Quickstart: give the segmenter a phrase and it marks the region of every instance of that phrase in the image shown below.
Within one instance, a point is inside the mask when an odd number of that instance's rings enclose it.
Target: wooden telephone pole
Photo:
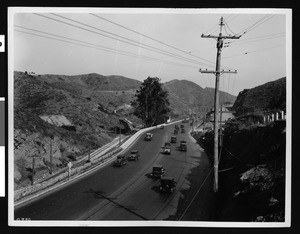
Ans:
[[[219,108],[219,80],[221,73],[237,73],[237,70],[233,71],[229,70],[228,71],[222,70],[222,72],[220,68],[221,64],[221,55],[223,44],[223,40],[226,39],[238,39],[241,37],[239,36],[222,36],[222,28],[224,25],[223,21],[223,17],[221,17],[220,22],[220,32],[218,36],[212,35],[206,35],[202,34],[201,37],[204,38],[213,38],[217,39],[217,46],[216,69],[215,71],[199,69],[199,72],[204,73],[211,73],[215,74],[216,78],[215,87],[214,108],[214,188],[214,192],[218,192],[218,168],[219,160],[218,156],[219,152],[218,153],[219,144],[218,137],[219,125],[218,121],[219,117],[218,118]]]

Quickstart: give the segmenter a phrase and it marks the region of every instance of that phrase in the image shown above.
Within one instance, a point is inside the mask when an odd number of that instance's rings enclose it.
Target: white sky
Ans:
[[[206,10],[196,9],[192,10],[174,9],[126,9],[117,10],[99,9],[83,9],[75,14],[73,10],[44,8],[42,14],[40,9],[31,8],[27,13],[16,13],[12,18],[14,22],[10,25],[13,41],[14,49],[13,69],[19,71],[27,71],[42,74],[76,75],[80,74],[95,73],[105,75],[119,75],[143,81],[149,76],[158,76],[163,83],[175,79],[185,79],[196,83],[202,87],[214,87],[214,74],[200,74],[199,68],[215,70],[216,50],[216,43],[214,39],[201,38],[201,33],[217,35],[219,31],[219,20],[222,15],[229,26],[222,30],[223,35],[242,32],[250,26],[257,26],[237,40],[225,40],[224,42],[233,42],[231,46],[223,48],[221,66],[225,69],[237,69],[239,74],[225,74],[221,76],[220,90],[236,95],[244,89],[251,88],[282,77],[286,76],[287,72],[286,61],[286,43],[286,35],[290,33],[290,28],[286,27],[286,16],[284,10],[259,10],[247,13],[243,10],[236,9],[226,10]],[[61,40],[70,40],[47,35],[40,32],[44,32],[74,39],[81,45],[85,42],[84,46],[77,45],[24,33],[24,32],[36,34]],[[145,49],[145,45],[133,45],[123,42],[129,39],[158,49],[159,53]],[[141,35],[120,27],[90,14],[91,12],[106,19],[140,33]],[[78,26],[74,27],[33,14],[36,13]],[[83,25],[59,17],[50,13],[54,13],[85,24]],[[95,49],[96,45],[107,47],[114,51],[106,52],[101,48]],[[131,52],[133,56],[122,55],[121,51]],[[146,60],[138,56],[148,56],[154,60]],[[172,57],[165,55],[163,51],[173,53]],[[15,25],[40,31],[39,32],[17,27]],[[151,40],[143,35],[147,36],[166,44]],[[113,37],[118,39],[109,38],[102,35]],[[173,56],[181,56],[180,60]]]

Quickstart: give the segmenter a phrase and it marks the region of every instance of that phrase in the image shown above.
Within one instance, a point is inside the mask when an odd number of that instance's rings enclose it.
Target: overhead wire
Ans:
[[[281,32],[277,33],[274,33],[260,36],[247,38],[240,38],[240,41],[244,41],[242,42],[246,41],[258,39],[262,39],[276,36],[285,35],[285,32]]]
[[[152,51],[157,53],[162,54],[178,59],[191,62],[200,65],[198,64],[203,64],[209,66],[213,66],[202,62],[190,59],[177,55],[173,54],[169,52],[162,52],[162,50],[154,47],[150,48],[152,47],[148,45],[144,45],[147,47],[142,46],[141,47],[142,43],[137,42],[133,40],[130,40],[134,42],[134,43],[127,41],[122,40],[118,38],[117,38],[107,35],[84,28],[77,25],[71,24],[67,22],[56,19],[43,15],[36,13],[33,14],[61,23],[77,28],[93,33],[109,38],[115,40],[141,48]],[[126,39],[129,40],[131,39]]]
[[[230,31],[235,35],[239,35],[235,33],[234,33],[230,28],[228,24],[230,22],[228,22],[224,20],[225,24],[224,25],[225,31],[227,32],[226,28],[230,29],[229,30]],[[228,32],[227,34],[229,34]]]
[[[192,204],[195,199],[197,195],[201,190],[207,179],[211,173],[213,171],[214,167],[212,167],[206,176],[203,182],[193,197],[191,201],[186,208],[182,214],[179,218],[179,221],[182,219],[186,212],[189,208],[191,204]]]
[[[230,88],[231,77],[231,73],[229,73],[228,76],[228,86],[227,93],[231,92],[230,91],[229,86]]]
[[[235,86],[235,82],[237,74],[235,72],[234,77],[233,84],[231,94],[233,94]]]
[[[162,50],[153,46],[148,45],[144,43],[139,42],[119,35],[114,33],[109,32],[105,30],[83,23],[76,20],[71,19],[57,14],[52,13],[52,15],[74,22],[85,26],[88,27],[104,32],[111,35],[116,36],[134,43],[138,44],[139,46],[142,45],[158,51],[159,52],[164,52],[164,54],[166,53],[186,59],[188,58],[186,58],[176,54],[174,54],[168,51]],[[143,34],[136,32],[137,33],[140,35],[141,35],[161,43],[170,47],[174,49],[174,48],[190,56],[192,56],[198,59],[200,59],[207,62],[212,63],[214,63],[210,61],[205,59],[198,56],[193,55],[185,51],[179,49],[168,44],[152,38]],[[204,62],[200,62],[198,63],[202,63]],[[131,31],[133,31],[132,29]],[[196,61],[195,59],[194,61]]]
[[[193,68],[197,68],[199,67],[187,65],[173,62],[155,58],[147,56],[142,55],[138,55],[133,53],[121,50],[118,50],[111,48],[99,45],[86,42],[74,39],[68,37],[60,36],[55,34],[43,32],[39,30],[37,30],[26,28],[26,29],[34,31],[38,31],[38,32],[61,38],[67,39],[67,40],[63,40],[56,38],[46,36],[28,32],[23,31],[15,29],[15,31],[27,34],[36,36],[50,39],[67,43],[77,45],[94,49],[96,49],[108,52],[115,53],[127,56],[134,57],[138,57],[146,60],[155,61],[161,61],[166,63],[171,64],[188,67]],[[17,27],[24,28],[25,30],[25,27],[14,25]],[[70,41],[66,41],[68,40],[72,40]],[[76,42],[71,42],[74,41]]]
[[[243,53],[230,56],[224,57],[221,59],[226,59],[239,56],[246,55],[252,53],[254,53],[260,51],[271,49],[280,47],[285,46],[285,44],[282,44],[278,45],[270,47],[264,48],[257,50],[245,52]]]
[[[228,18],[225,18],[226,21],[228,25],[229,22],[233,21],[234,19],[236,19],[240,14],[237,14],[232,19],[228,20]],[[228,21],[227,21],[228,20]]]
[[[264,16],[259,20],[248,27],[240,31],[238,34],[241,34],[241,36],[242,36],[247,33],[253,30],[262,24],[266,22],[275,16],[276,15],[266,15]],[[241,32],[242,32],[243,32],[242,35]]]
[[[127,27],[117,23],[111,20],[109,20],[105,18],[92,13],[89,13],[93,16],[106,21],[113,24],[130,31],[137,34],[154,41],[164,45],[181,52],[199,59],[203,59],[201,60],[212,62],[210,61],[205,59],[198,56],[196,56],[186,51],[180,49],[176,47],[171,45],[168,43],[166,43],[144,34],[136,31],[136,30],[131,29]]]
[[[258,42],[266,40],[274,39],[282,37],[285,37],[285,35],[276,35],[278,36],[269,37],[267,38],[255,39],[239,42],[228,42],[225,46],[227,47],[232,46],[236,46],[240,45],[247,44],[255,42]]]

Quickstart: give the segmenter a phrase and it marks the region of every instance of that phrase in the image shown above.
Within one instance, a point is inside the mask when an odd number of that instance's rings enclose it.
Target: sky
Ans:
[[[241,35],[240,39],[225,39],[221,57],[221,69],[228,70],[237,70],[236,74],[223,73],[220,79],[220,90],[236,95],[244,89],[252,88],[270,81],[276,80],[287,75],[287,52],[290,47],[290,25],[287,25],[289,14],[283,10],[274,10],[266,9],[262,10],[216,9],[92,9],[35,8],[25,9],[21,8],[10,15],[9,35],[13,45],[13,70],[33,72],[40,74],[78,75],[80,74],[97,73],[103,75],[118,75],[142,81],[148,77],[159,77],[163,83],[174,79],[191,81],[203,87],[215,87],[215,76],[211,74],[200,73],[199,69],[215,70],[216,54],[216,39],[210,38],[202,38],[201,35],[218,35],[220,31],[220,20],[222,16],[225,24],[222,28],[222,35]]]

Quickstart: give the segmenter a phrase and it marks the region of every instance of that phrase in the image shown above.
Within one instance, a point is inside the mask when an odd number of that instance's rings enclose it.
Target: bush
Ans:
[[[69,155],[67,156],[70,160],[74,161],[77,161],[76,157],[73,155]]]

